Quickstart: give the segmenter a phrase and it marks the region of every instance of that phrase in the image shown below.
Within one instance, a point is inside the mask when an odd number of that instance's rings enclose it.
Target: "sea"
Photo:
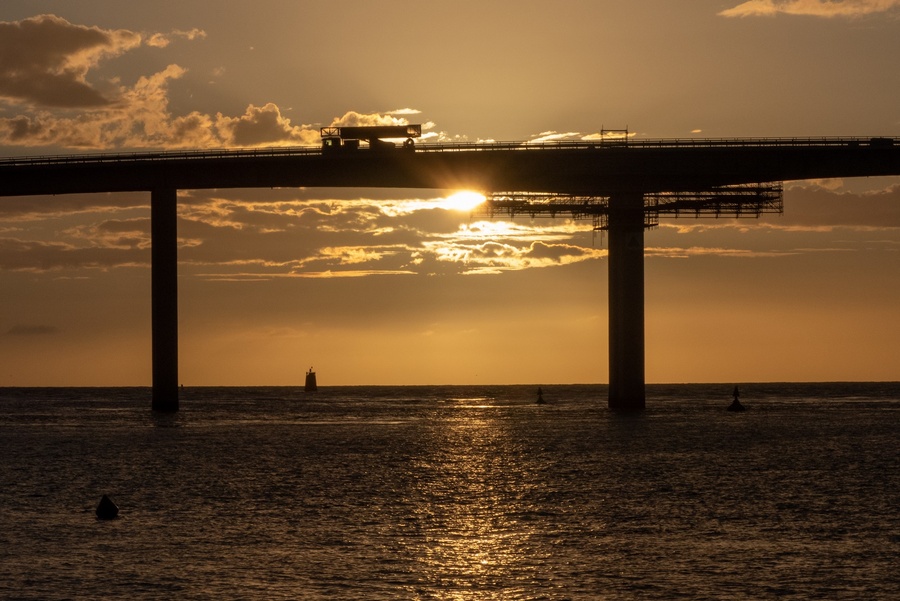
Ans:
[[[537,386],[322,386],[314,394],[297,387],[188,387],[181,391],[181,410],[174,414],[152,413],[149,388],[0,388],[0,600],[174,599],[559,600],[592,599],[900,599],[900,383],[744,384],[739,389],[745,413],[727,412],[734,384],[647,385],[647,411],[623,416],[606,409],[606,385],[543,385],[544,404],[537,404]],[[120,507],[117,519],[99,520],[94,511],[104,494]]]

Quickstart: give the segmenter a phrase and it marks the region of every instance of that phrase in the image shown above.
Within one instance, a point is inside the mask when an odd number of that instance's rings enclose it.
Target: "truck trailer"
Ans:
[[[421,125],[414,125],[366,126],[332,126],[320,128],[323,152],[342,150],[355,150],[360,148],[360,141],[366,141],[370,150],[389,149],[397,148],[395,144],[385,140],[406,138],[401,147],[407,149],[414,149],[414,138],[421,137]]]

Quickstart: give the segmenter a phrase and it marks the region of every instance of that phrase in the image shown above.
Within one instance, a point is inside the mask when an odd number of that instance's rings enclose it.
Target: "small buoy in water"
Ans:
[[[733,392],[733,401],[727,410],[733,412],[740,412],[745,411],[745,407],[740,403],[739,398],[739,390],[736,385]]]
[[[311,366],[306,375],[304,390],[307,392],[317,392],[317,387],[316,374]]]
[[[98,519],[113,519],[118,516],[119,508],[105,493],[100,501],[100,502],[95,511]]]

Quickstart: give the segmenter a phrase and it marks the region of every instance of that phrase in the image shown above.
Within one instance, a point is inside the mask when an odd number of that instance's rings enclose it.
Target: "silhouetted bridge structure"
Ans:
[[[868,138],[668,140],[605,140],[597,142],[458,144],[435,144],[404,148],[322,152],[320,148],[221,150],[25,157],[0,160],[0,196],[147,191],[151,193],[153,410],[178,410],[177,189],[281,187],[380,187],[478,190],[489,196],[485,210],[490,213],[592,217],[595,227],[609,231],[609,407],[618,411],[637,411],[645,407],[643,231],[661,215],[757,216],[761,213],[781,211],[782,181],[824,178],[900,175],[900,139]]]

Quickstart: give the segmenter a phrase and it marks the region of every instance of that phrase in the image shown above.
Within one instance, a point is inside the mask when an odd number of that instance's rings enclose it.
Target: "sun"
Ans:
[[[441,208],[465,212],[469,212],[479,205],[485,202],[486,198],[483,194],[472,191],[464,190],[452,194],[444,199],[440,204]]]

